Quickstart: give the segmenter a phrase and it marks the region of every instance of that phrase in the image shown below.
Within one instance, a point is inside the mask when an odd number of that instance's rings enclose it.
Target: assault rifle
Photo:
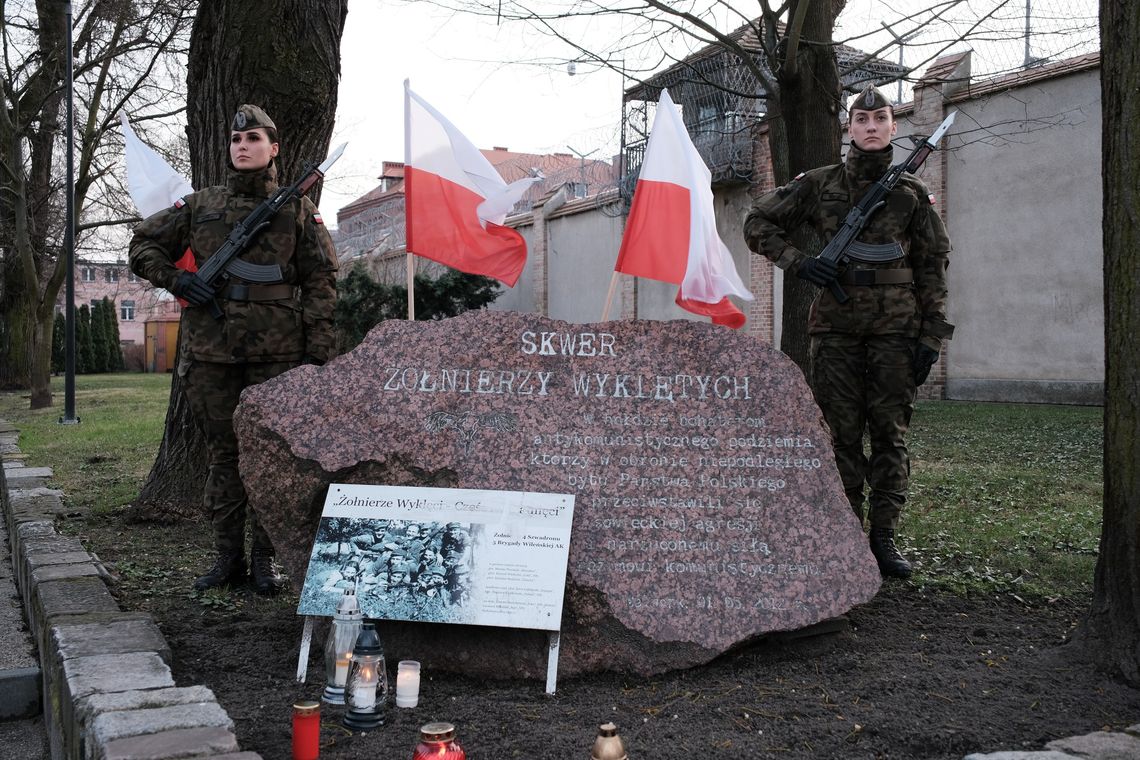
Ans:
[[[885,204],[888,193],[895,187],[904,172],[915,174],[953,123],[957,112],[951,112],[930,137],[922,139],[905,161],[890,168],[866,193],[859,203],[851,209],[840,228],[818,256],[823,259],[831,260],[838,266],[852,259],[869,263],[880,263],[898,258],[903,254],[897,243],[881,245],[858,243],[856,239],[876,211]],[[832,294],[839,303],[846,303],[849,299],[837,279],[828,284]]]
[[[320,179],[342,154],[346,144],[341,144],[321,165],[308,164],[304,169],[300,178],[292,185],[279,189],[233,228],[226,240],[194,275],[199,280],[216,293],[232,275],[252,283],[280,283],[283,279],[283,274],[278,264],[266,265],[253,264],[237,258],[271,222],[280,209],[287,203],[302,196]],[[210,309],[214,319],[224,319],[224,313],[215,300],[210,300]]]

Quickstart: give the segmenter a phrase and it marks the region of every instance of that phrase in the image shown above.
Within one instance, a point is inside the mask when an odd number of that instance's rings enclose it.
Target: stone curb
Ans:
[[[61,492],[45,487],[51,468],[28,466],[18,448],[18,431],[0,419],[0,449],[3,453],[0,500],[4,518],[0,527],[0,585],[8,581],[23,601],[30,641],[39,653],[39,667],[0,669],[0,718],[12,717],[5,710],[42,707],[52,760],[159,760],[170,758],[225,758],[229,760],[262,760],[257,753],[240,751],[232,721],[206,686],[176,687],[168,665],[172,651],[149,614],[121,612],[103,580],[104,571],[78,540],[58,534],[54,522],[65,513]]]

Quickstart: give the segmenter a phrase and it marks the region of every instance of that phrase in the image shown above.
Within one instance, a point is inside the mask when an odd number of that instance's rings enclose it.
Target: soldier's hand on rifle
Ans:
[[[834,261],[815,257],[807,257],[800,263],[796,272],[797,276],[819,287],[826,287],[836,280],[838,272],[838,267]]]
[[[171,290],[173,294],[183,299],[193,306],[200,306],[212,300],[214,296],[213,291],[203,282],[193,274],[188,272],[180,272]]]
[[[925,383],[932,367],[939,357],[940,352],[920,342],[916,344],[916,348],[912,365],[916,388]]]

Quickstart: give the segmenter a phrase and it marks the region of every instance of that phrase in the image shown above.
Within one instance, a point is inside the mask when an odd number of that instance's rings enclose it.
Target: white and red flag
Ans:
[[[711,317],[714,323],[740,328],[745,322],[744,314],[726,297],[732,294],[749,301],[753,297],[738,275],[730,252],[717,233],[710,173],[690,139],[680,114],[667,92],[663,90],[646,150],[615,269],[622,273],[678,284],[677,304],[690,312]]]
[[[192,185],[151,148],[141,141],[132,129],[125,113],[120,113],[123,134],[128,190],[143,219],[169,206],[179,199],[193,191]]]
[[[526,263],[526,245],[522,236],[515,229],[502,225],[506,215],[538,178],[528,178],[507,184],[480,151],[447,119],[412,91],[405,80],[405,161],[406,245],[408,251],[468,273],[487,275],[513,287]]]

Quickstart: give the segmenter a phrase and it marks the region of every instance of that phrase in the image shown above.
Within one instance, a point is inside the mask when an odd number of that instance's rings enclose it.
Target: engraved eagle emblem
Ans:
[[[453,427],[459,434],[461,446],[465,454],[470,453],[472,444],[482,428],[501,432],[511,432],[517,428],[517,418],[513,414],[501,412],[491,412],[479,414],[471,411],[456,412],[436,411],[429,414],[424,421],[424,427],[428,432],[437,433]]]

